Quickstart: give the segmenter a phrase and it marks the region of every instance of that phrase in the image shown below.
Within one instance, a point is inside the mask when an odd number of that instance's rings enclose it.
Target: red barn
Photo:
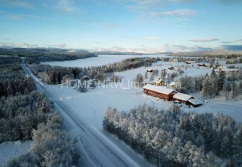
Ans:
[[[171,89],[168,89],[163,87],[159,87],[151,85],[147,85],[143,87],[143,92],[144,94],[159,98],[160,99],[162,99],[166,101],[172,101],[173,99],[174,94],[178,93],[177,92]]]

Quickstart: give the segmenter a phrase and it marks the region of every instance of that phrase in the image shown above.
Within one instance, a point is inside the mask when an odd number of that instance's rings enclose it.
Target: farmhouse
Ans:
[[[147,85],[143,87],[143,93],[147,95],[153,96],[164,100],[167,101],[172,101],[173,99],[174,94],[176,94],[176,90],[175,92],[174,90],[162,87],[159,87],[151,85]]]
[[[219,69],[215,71],[218,73],[223,72],[227,74],[230,73],[235,73],[239,71],[238,69],[230,69],[225,66],[221,66],[216,69]]]
[[[161,79],[159,77],[159,80],[153,82],[153,85],[160,86],[164,86],[165,84],[165,82]]]

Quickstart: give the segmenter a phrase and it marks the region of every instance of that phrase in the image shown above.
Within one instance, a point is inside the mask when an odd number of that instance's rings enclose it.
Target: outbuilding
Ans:
[[[186,64],[193,64],[197,62],[194,61],[186,61]]]
[[[147,72],[151,72],[149,73],[153,72],[153,69],[147,69]]]
[[[198,107],[202,105],[203,103],[195,98],[193,96],[182,93],[178,93],[174,95],[173,98],[174,101],[179,101],[187,105],[189,105],[194,107]]]
[[[189,99],[188,101],[188,105],[190,105],[194,107],[198,107],[204,104],[203,103],[203,102],[200,101],[194,98],[195,99]]]
[[[173,100],[177,100],[183,103],[188,104],[188,100],[190,99],[194,99],[194,97],[193,96],[182,93],[177,93],[173,96]]]

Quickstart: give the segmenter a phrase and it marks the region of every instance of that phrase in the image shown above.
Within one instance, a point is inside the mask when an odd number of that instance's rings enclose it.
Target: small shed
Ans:
[[[87,76],[84,76],[83,79],[87,81],[91,79]]]
[[[203,62],[203,64],[196,64],[200,67],[207,67],[207,64],[206,66]]]
[[[149,73],[153,72],[153,69],[147,69],[147,72],[151,72]]]
[[[173,69],[174,71],[174,67],[169,67],[168,69],[172,71]]]
[[[186,61],[186,64],[193,64],[197,62],[194,61]]]

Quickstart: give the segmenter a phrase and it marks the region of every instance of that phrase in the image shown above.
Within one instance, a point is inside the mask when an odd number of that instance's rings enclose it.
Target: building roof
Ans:
[[[169,84],[175,86],[177,84],[174,82],[172,82]]]
[[[176,92],[174,90],[163,87],[160,87],[152,85],[146,85],[142,88],[145,89],[146,89],[157,92],[168,95],[172,93],[172,92]]]
[[[182,93],[178,93],[174,95],[173,98],[180,100],[187,101],[192,98],[194,98],[192,96]]]
[[[190,99],[188,100],[191,104],[196,105],[200,105],[204,103],[196,99]]]
[[[239,70],[237,69],[231,69],[225,68],[227,69],[221,69],[222,71],[227,72],[237,72]]]
[[[162,79],[160,79],[154,82],[157,84],[164,82]]]

